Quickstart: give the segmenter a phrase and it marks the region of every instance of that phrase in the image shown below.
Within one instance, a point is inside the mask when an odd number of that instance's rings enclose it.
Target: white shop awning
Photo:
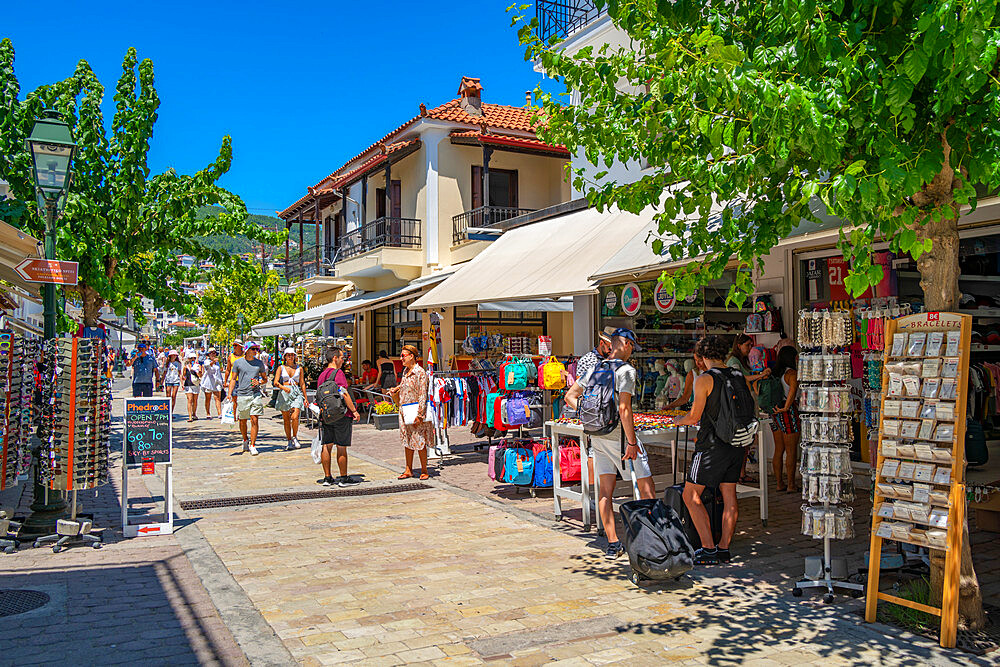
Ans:
[[[654,212],[652,208],[639,215],[609,209],[602,213],[594,209],[585,209],[506,231],[486,249],[459,269],[449,278],[409,306],[410,310],[417,310],[506,301],[530,301],[597,293],[595,286],[587,277],[603,264],[620,248],[623,239],[630,238],[652,219]]]
[[[478,304],[478,311],[506,312],[573,312],[573,300],[570,296],[558,299],[527,300],[521,301],[502,301]]]
[[[389,289],[363,293],[297,313],[284,316],[253,326],[252,335],[258,337],[267,336],[300,334],[320,327],[324,320],[346,317],[356,313],[391,304],[401,300],[433,283],[435,279],[440,280],[445,278],[441,275],[418,279],[407,285]]]

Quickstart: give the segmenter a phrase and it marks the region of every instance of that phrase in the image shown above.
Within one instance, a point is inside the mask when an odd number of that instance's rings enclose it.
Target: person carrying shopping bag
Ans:
[[[297,362],[297,354],[294,348],[289,347],[284,352],[282,361],[275,370],[273,384],[278,391],[275,406],[281,413],[287,441],[287,450],[293,450],[302,447],[297,438],[301,412],[305,408],[306,386],[304,369]]]

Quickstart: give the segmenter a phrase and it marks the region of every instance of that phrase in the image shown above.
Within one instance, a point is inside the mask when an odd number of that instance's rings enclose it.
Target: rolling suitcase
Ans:
[[[676,580],[693,568],[694,550],[676,512],[658,499],[642,499],[623,503],[619,510],[623,525],[622,544],[629,557],[631,569],[630,581],[637,585],[646,580]]]
[[[674,465],[673,476],[674,484],[664,491],[663,502],[677,513],[689,541],[695,548],[702,547],[701,540],[691,518],[683,499],[684,481],[678,484],[676,478],[678,466]],[[723,500],[717,488],[706,487],[702,494],[702,502],[709,516],[713,540],[717,544],[721,537],[722,523],[722,518],[724,506]],[[688,464],[687,455],[687,447],[684,446],[684,461],[680,468],[686,477]]]

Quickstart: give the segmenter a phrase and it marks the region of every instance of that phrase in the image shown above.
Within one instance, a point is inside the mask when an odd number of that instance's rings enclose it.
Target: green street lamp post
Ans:
[[[43,118],[37,119],[26,144],[31,155],[37,202],[41,213],[45,216],[44,250],[46,259],[56,260],[55,225],[56,217],[61,214],[65,206],[71,181],[71,165],[76,146],[69,126],[56,111],[48,110]],[[53,533],[57,520],[66,516],[67,506],[60,494],[54,493],[50,495],[40,479],[41,449],[40,444],[34,452],[35,464],[32,513],[25,522],[20,532],[26,536]],[[43,333],[45,339],[56,338],[56,285],[46,282],[43,286]]]

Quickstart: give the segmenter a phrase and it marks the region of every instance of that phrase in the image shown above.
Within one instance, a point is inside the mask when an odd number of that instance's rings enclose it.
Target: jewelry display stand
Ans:
[[[813,312],[801,311],[799,315],[798,343],[804,352],[798,357],[799,405],[802,414],[802,438],[800,470],[802,474],[803,510],[802,533],[823,540],[823,555],[821,577],[815,578],[807,577],[795,584],[792,593],[798,598],[806,588],[826,588],[823,602],[828,604],[834,601],[835,589],[845,589],[861,594],[865,586],[834,578],[831,540],[853,538],[853,509],[842,504],[853,499],[854,493],[849,451],[853,435],[853,410],[851,392],[847,382],[851,377],[850,355],[841,351],[850,346],[853,336],[853,323],[849,312]]]

